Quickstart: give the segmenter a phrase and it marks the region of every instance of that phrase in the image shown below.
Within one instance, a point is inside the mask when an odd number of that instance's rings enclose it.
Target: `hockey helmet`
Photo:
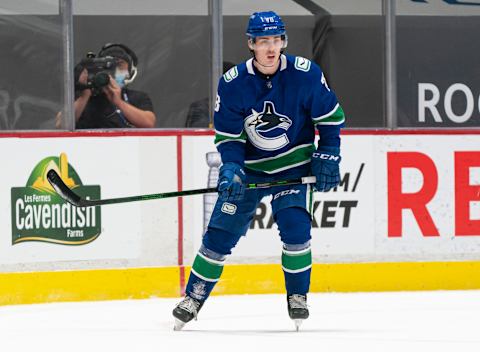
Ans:
[[[253,39],[257,37],[264,36],[286,36],[285,26],[280,16],[278,16],[275,12],[271,11],[264,12],[256,12],[251,15],[249,20],[247,29],[246,33],[248,37]]]

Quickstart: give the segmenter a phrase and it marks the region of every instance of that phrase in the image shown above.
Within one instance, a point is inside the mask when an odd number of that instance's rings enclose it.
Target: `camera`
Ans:
[[[117,59],[113,57],[109,56],[101,57],[95,57],[94,53],[89,52],[86,57],[86,58],[82,60],[80,64],[83,68],[87,70],[88,74],[86,88],[90,89],[94,92],[109,84],[110,80],[110,76],[114,77],[117,65]]]

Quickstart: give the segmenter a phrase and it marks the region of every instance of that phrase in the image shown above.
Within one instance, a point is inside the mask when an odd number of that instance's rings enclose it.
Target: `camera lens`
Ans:
[[[108,74],[104,72],[100,72],[96,74],[95,75],[93,81],[93,85],[98,88],[104,87],[105,86],[109,84],[110,78]]]

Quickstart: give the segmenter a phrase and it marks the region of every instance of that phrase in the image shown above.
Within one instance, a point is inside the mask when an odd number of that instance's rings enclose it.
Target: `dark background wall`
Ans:
[[[480,127],[480,45],[478,37],[480,30],[480,18],[476,16],[453,17],[449,16],[398,16],[397,21],[397,51],[398,109],[399,127]],[[469,120],[459,124],[451,121],[446,115],[444,107],[444,99],[447,88],[455,83],[461,83],[467,85],[473,94],[475,107]],[[425,122],[420,122],[418,118],[418,83],[431,83],[438,87],[440,94],[440,101],[436,106],[442,119],[441,123],[435,122],[430,111],[426,110]],[[451,105],[455,114],[460,115],[466,111],[466,99],[464,93],[455,93],[452,98]]]
[[[480,69],[478,63],[480,51],[477,38],[480,28],[477,16],[397,16],[397,44],[398,114],[400,127],[472,127],[480,125],[479,86]],[[104,16],[78,15],[74,17],[74,54],[76,63],[89,51],[98,52],[102,45],[108,42],[124,43],[136,52],[139,58],[139,74],[131,88],[146,91],[152,99],[157,117],[157,127],[167,128],[185,127],[190,104],[195,101],[208,99],[210,92],[210,20],[209,16],[139,15]],[[335,91],[347,115],[347,127],[385,127],[384,32],[384,18],[380,15],[331,15],[325,10],[322,14],[299,16],[282,16],[286,24],[289,37],[288,53],[308,57],[320,64],[331,86]],[[63,59],[60,17],[53,15],[0,15],[0,130],[55,129],[55,114],[62,109],[64,77],[62,73]],[[475,107],[473,116],[460,126],[446,118],[443,106],[443,97],[447,88],[457,81],[466,85],[472,90]],[[224,16],[224,60],[238,63],[249,58],[245,33],[247,16]],[[427,110],[426,122],[418,122],[418,83],[431,82],[438,87],[442,95],[438,108],[443,120],[442,124],[435,122]],[[460,94],[454,94],[451,107],[458,115],[465,110],[465,98]]]
[[[62,91],[61,86],[63,81],[61,28],[59,16],[0,16],[0,129],[54,129],[54,116],[62,107]]]
[[[342,105],[346,115],[346,127],[386,127],[385,114],[384,75],[385,71],[384,62],[384,20],[382,16],[353,16],[341,15],[335,16],[323,15],[316,17],[315,31],[317,35],[314,37],[315,49],[313,56],[314,60],[320,64],[325,73],[329,83],[336,93],[338,98]]]

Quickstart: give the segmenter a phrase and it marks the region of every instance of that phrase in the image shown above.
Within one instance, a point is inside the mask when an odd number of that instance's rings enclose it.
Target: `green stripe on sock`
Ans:
[[[301,269],[306,268],[312,264],[312,260],[311,249],[310,251],[300,254],[292,254],[292,252],[287,253],[283,252],[282,255],[282,265],[285,269],[290,270],[297,270]]]
[[[202,276],[208,279],[214,280],[218,280],[221,275],[223,270],[223,266],[215,263],[210,262],[199,255],[197,255],[194,261],[192,269],[197,273]]]

